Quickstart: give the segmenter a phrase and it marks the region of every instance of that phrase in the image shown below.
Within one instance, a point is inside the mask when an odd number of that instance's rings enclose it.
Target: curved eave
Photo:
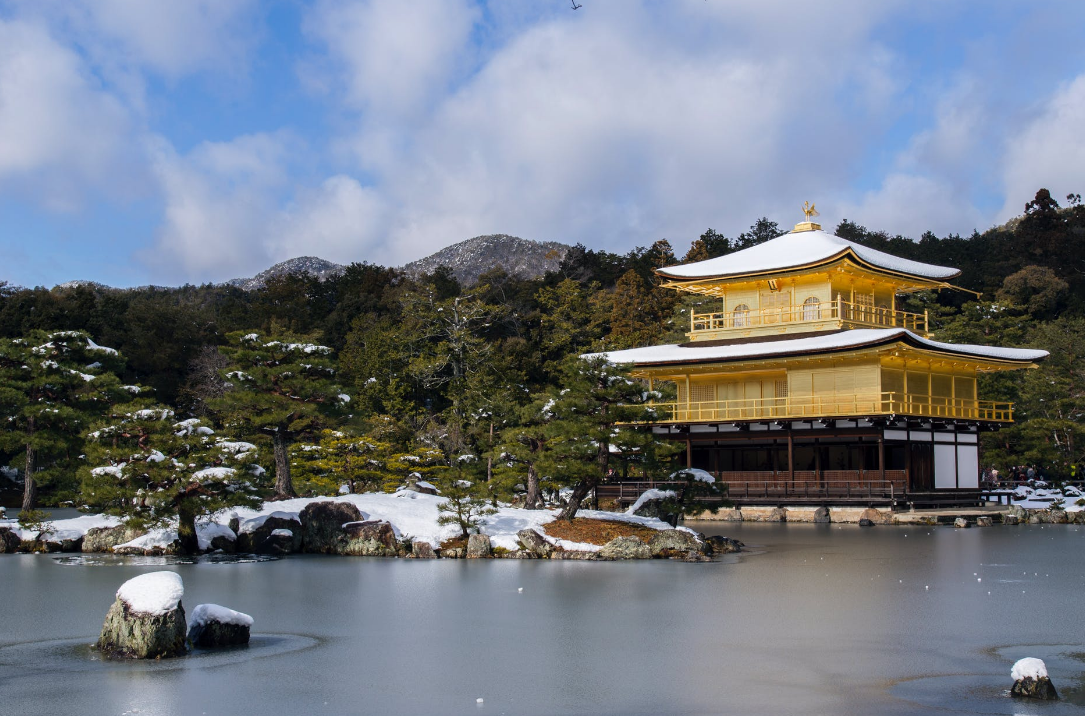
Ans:
[[[1048,357],[1047,352],[1037,351],[1040,355],[1018,359],[984,355],[953,349],[951,344],[942,344],[928,341],[906,331],[878,339],[837,346],[814,348],[801,348],[772,353],[730,356],[708,356],[697,358],[692,355],[688,358],[653,361],[635,361],[631,363],[636,369],[649,368],[668,368],[692,365],[734,364],[852,353],[874,348],[887,348],[897,344],[928,354],[939,355],[956,360],[965,360],[1007,370],[1037,367],[1036,363]],[[699,349],[687,348],[691,353]]]
[[[744,279],[755,280],[768,277],[777,277],[822,268],[845,259],[850,259],[858,266],[876,273],[896,278],[906,278],[917,283],[929,284],[933,287],[944,286],[945,282],[961,275],[960,269],[942,278],[935,278],[894,270],[879,266],[863,259],[849,246],[835,254],[809,263],[750,272],[696,276],[679,276],[668,273],[666,268],[652,269],[655,273],[672,281],[675,288],[680,288],[682,284],[714,280],[725,280],[732,281]]]

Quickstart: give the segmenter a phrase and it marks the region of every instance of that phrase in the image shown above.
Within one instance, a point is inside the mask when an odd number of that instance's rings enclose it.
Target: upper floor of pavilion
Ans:
[[[809,333],[854,328],[903,328],[926,337],[930,332],[927,314],[911,313],[898,309],[898,297],[912,292],[952,287],[946,282],[960,274],[960,270],[900,258],[827,233],[807,215],[807,221],[797,224],[794,230],[770,241],[717,258],[658,269],[664,287],[719,299],[717,310],[691,314],[689,339],[699,341]]]

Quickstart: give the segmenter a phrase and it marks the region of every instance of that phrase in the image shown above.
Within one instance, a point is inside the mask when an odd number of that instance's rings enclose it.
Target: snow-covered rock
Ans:
[[[124,583],[116,594],[116,599],[107,614],[97,645],[98,649],[115,656],[146,659],[175,656],[185,653],[186,626],[185,615],[181,601],[184,591],[181,577],[173,572],[153,572],[138,576]]]
[[[251,616],[216,604],[200,604],[193,609],[190,619],[190,627],[187,640],[194,646],[205,648],[240,646],[248,643],[253,620]]]
[[[1011,678],[1015,679],[1010,695],[1020,698],[1030,698],[1040,700],[1058,700],[1058,695],[1049,678],[1045,663],[1039,658],[1028,657],[1018,660],[1011,669]]]
[[[652,557],[671,556],[693,552],[702,553],[705,549],[705,545],[694,535],[687,531],[673,529],[660,531],[649,540],[648,545]]]

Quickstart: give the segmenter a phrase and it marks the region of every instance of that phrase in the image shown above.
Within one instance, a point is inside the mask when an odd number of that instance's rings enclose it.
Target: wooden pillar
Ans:
[[[692,421],[691,404],[691,382],[688,372],[685,376],[686,398],[686,421]]]
[[[788,433],[788,465],[789,479],[793,484],[795,480],[794,469],[794,457],[793,434],[789,428]]]
[[[815,478],[819,483],[823,483],[821,467],[821,451],[819,439],[815,438],[814,440],[815,456]]]
[[[883,435],[879,435],[878,440],[878,453],[880,480],[885,481],[885,460],[884,437]]]
[[[692,445],[691,440],[688,436],[686,442],[686,468],[688,469],[692,468]]]

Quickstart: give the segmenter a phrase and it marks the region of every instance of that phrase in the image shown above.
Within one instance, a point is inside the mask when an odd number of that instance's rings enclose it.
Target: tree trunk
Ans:
[[[35,450],[29,442],[26,447],[26,460],[24,474],[24,491],[21,510],[28,511],[34,509],[36,504],[37,486],[33,476],[35,468]]]
[[[598,480],[596,479],[586,479],[580,481],[574,488],[572,493],[566,505],[562,510],[558,517],[565,520],[571,521],[579,510],[582,502],[593,489]]]
[[[196,498],[182,498],[178,505],[178,537],[182,554],[196,554],[199,550],[195,521],[198,507],[194,504]]]
[[[282,430],[273,433],[273,441],[276,472],[275,497],[280,498],[296,497],[291,478],[287,436]]]
[[[538,474],[534,464],[529,462],[527,474],[527,492],[525,500],[525,508],[532,510],[540,509],[540,495]]]

